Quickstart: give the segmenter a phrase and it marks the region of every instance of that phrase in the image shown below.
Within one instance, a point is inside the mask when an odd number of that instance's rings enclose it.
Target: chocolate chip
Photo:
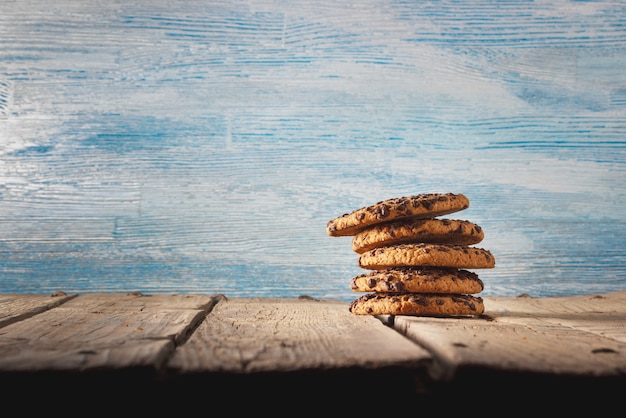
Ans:
[[[394,291],[395,292],[402,292],[406,291],[406,289],[404,283],[400,282],[397,282],[392,285],[390,290]]]

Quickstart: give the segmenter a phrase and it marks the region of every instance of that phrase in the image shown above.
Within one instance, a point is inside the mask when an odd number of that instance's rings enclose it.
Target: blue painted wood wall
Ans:
[[[484,295],[571,295],[626,289],[626,3],[613,1],[280,1],[68,1],[21,0],[0,2],[0,292],[113,291],[223,293],[229,296],[309,296],[352,301],[349,280],[360,272],[348,238],[330,238],[324,230],[328,219],[384,199],[427,192],[461,192],[470,198],[471,208],[454,216],[481,224],[487,237],[480,245],[496,255],[496,269],[477,272],[485,283]]]

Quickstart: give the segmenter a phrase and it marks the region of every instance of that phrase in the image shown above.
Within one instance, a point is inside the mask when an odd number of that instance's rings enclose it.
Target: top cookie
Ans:
[[[462,194],[444,193],[426,193],[416,195],[385,200],[370,206],[364,207],[343,215],[332,220],[327,223],[327,233],[331,236],[350,236],[367,227],[384,222],[407,218],[432,218],[460,211],[469,207],[469,199]]]

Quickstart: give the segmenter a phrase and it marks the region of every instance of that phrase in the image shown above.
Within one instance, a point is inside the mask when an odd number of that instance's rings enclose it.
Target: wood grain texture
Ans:
[[[252,373],[361,368],[374,370],[389,367],[400,367],[417,369],[430,361],[429,353],[391,329],[383,326],[375,317],[360,317],[350,314],[346,303],[330,301],[316,301],[272,298],[268,299],[232,299],[220,302],[187,342],[177,350],[167,367],[177,373]]]
[[[22,294],[2,294],[0,297],[0,328],[10,324],[30,317],[64,303],[76,297],[76,294],[70,295],[46,295],[30,294],[26,295]]]
[[[326,222],[344,213],[390,198],[426,192],[451,192],[467,194],[472,205],[459,216],[481,225],[486,235],[482,244],[496,256],[497,268],[481,273],[487,296],[565,296],[620,291],[626,289],[626,123],[626,4],[621,1],[589,1],[497,2],[480,0],[423,2],[367,0],[346,4],[334,1],[172,0],[105,2],[98,0],[71,1],[19,0],[0,3],[0,293],[38,293],[139,292],[223,294],[229,297],[296,297],[303,295],[350,302],[354,297],[348,282],[360,272],[348,241],[326,236]]]
[[[493,370],[514,370],[519,372],[579,376],[622,376],[626,374],[626,305],[624,301],[626,292],[617,292],[612,294],[561,298],[485,298],[486,318],[451,319],[395,317],[394,328],[430,351],[435,358],[432,374],[441,379],[450,379],[464,368],[475,367]]]
[[[26,371],[66,371],[111,370],[136,367],[156,370],[170,356],[176,345],[189,335],[194,325],[203,319],[214,300],[208,296],[168,296],[158,295],[150,296],[117,294],[93,295],[79,297],[34,316],[0,328],[0,369],[5,372]]]
[[[221,296],[171,295],[85,294],[0,328],[0,379],[24,378],[24,383],[36,371],[42,380],[66,377],[80,385],[81,378],[101,379],[105,371],[108,376],[133,377],[132,384],[168,382],[168,388],[179,384],[202,387],[201,382],[232,388],[244,383],[250,388],[274,377],[288,388],[291,378],[307,379],[315,376],[317,384],[335,376],[341,384],[357,377],[393,379],[395,375],[409,391],[416,391],[418,386],[429,387],[449,384],[462,392],[474,394],[484,390],[474,382],[486,376],[533,382],[541,392],[553,382],[567,383],[572,389],[584,391],[597,384],[596,393],[604,388],[615,388],[626,376],[626,291],[605,294],[552,298],[510,297],[485,297],[486,314],[479,317],[439,318],[400,316],[363,316],[351,314],[345,302],[310,299],[264,298],[225,299]],[[31,295],[23,295],[21,304],[25,306],[32,301]],[[138,371],[147,371],[155,380],[148,379]],[[353,390],[359,393],[363,389],[356,385]]]

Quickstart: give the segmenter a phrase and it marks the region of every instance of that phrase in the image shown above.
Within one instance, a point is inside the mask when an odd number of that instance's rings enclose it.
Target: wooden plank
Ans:
[[[213,307],[223,295],[213,295],[209,296],[205,295],[169,294],[143,294],[139,292],[131,292],[129,293],[91,293],[83,294],[69,305],[65,306],[67,308],[86,310],[91,310],[101,312],[137,312],[146,310],[177,309],[207,310]]]
[[[220,372],[243,373],[338,369],[359,367],[373,369],[395,366],[410,368],[420,368],[429,363],[431,358],[429,353],[371,316],[355,316],[348,311],[348,303],[333,301],[320,301],[304,299],[252,298],[221,301],[207,317],[187,342],[177,350],[167,367],[177,373]]]
[[[607,338],[626,343],[626,291],[620,291],[602,294],[563,297],[530,298],[526,297],[513,298],[493,297],[488,298],[487,307],[491,314],[497,315],[499,322],[526,324],[529,320],[553,323],[565,327],[581,330]]]
[[[598,377],[626,376],[626,343],[624,339],[626,319],[626,292],[616,292],[611,294],[553,298],[519,298],[485,297],[486,315],[480,318],[429,318],[398,316],[393,322],[394,328],[430,351],[436,359],[431,372],[436,379],[453,380],[458,370],[466,368],[483,368],[495,371],[541,373],[552,375]]]
[[[188,335],[196,324],[201,321],[218,298],[210,296],[164,295],[144,296],[140,294],[85,294],[77,297],[60,306],[6,326],[0,329],[0,371],[78,371],[144,367],[157,368]]]
[[[48,295],[30,294],[0,294],[0,328],[10,324],[24,319],[60,305],[76,297],[76,294],[67,295],[60,292],[56,292]]]

